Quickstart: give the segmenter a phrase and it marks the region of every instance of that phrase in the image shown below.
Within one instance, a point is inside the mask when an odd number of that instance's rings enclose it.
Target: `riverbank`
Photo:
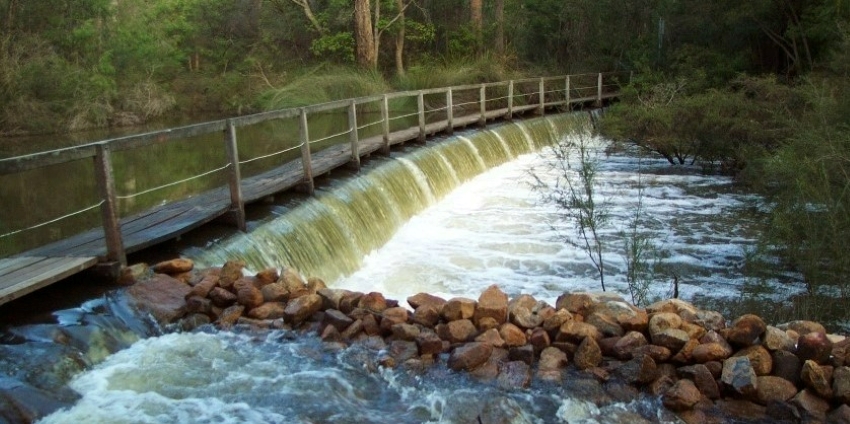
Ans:
[[[197,270],[189,260],[181,259],[154,265],[155,275],[144,266],[134,267],[137,282],[127,289],[138,306],[175,331],[190,331],[210,324],[220,329],[289,330],[320,337],[327,350],[343,350],[353,345],[367,345],[373,353],[363,364],[367,369],[396,368],[417,372],[437,364],[508,390],[523,390],[537,380],[565,386],[578,374],[592,377],[601,390],[615,383],[619,397],[636,397],[641,393],[662,398],[663,405],[687,422],[723,422],[731,417],[748,422],[767,420],[790,422],[842,422],[850,417],[850,368],[845,354],[850,338],[827,333],[822,325],[809,321],[796,321],[774,326],[751,314],[730,321],[717,312],[701,310],[679,299],[664,300],[644,308],[634,307],[614,293],[564,293],[553,306],[525,294],[511,299],[495,285],[483,291],[477,299],[460,298],[444,299],[424,293],[409,297],[404,304],[376,292],[364,293],[328,288],[317,278],[304,279],[292,269],[267,269],[253,275],[243,276],[244,265],[231,260],[220,267]]]

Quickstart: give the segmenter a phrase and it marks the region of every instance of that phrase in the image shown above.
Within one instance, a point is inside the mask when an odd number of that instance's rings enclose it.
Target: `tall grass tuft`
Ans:
[[[377,72],[347,68],[336,68],[324,69],[320,68],[296,78],[284,87],[270,90],[262,94],[258,101],[261,109],[272,110],[305,106],[343,99],[361,97],[393,91],[385,79]]]
[[[436,88],[490,82],[504,81],[524,77],[520,72],[512,69],[502,62],[486,56],[476,60],[462,61],[457,61],[449,63],[438,63],[411,67],[404,75],[396,78],[393,85],[400,90],[412,90]]]

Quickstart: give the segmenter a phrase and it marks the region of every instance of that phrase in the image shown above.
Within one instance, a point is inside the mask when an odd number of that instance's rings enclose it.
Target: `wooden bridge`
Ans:
[[[630,78],[630,73],[601,73],[538,78],[395,93],[336,101],[306,107],[280,110],[106,140],[80,146],[0,160],[0,177],[87,159],[94,171],[100,201],[86,209],[0,235],[0,239],[24,235],[83,211],[101,209],[101,225],[87,231],[0,259],[0,305],[94,266],[114,277],[127,262],[126,255],[176,237],[215,219],[225,219],[245,231],[245,205],[297,186],[313,193],[315,177],[341,166],[359,168],[361,158],[375,152],[389,154],[391,146],[413,140],[424,142],[427,136],[439,133],[451,133],[456,128],[476,124],[484,127],[489,120],[510,119],[517,115],[601,105],[618,94],[618,88]],[[214,133],[224,134],[218,148],[226,150],[227,163],[216,171],[227,171],[228,185],[197,193],[124,217],[120,215],[112,157],[114,153]],[[298,120],[298,142],[263,157],[289,154],[291,160],[248,178],[242,178],[239,166],[259,158],[240,160],[236,129],[276,120]],[[308,116],[334,112],[347,117],[347,130],[329,136],[312,138]],[[362,107],[381,112],[379,118],[362,124]],[[396,110],[389,105],[405,99],[412,106],[406,110]],[[183,183],[189,179],[165,184],[169,186]]]

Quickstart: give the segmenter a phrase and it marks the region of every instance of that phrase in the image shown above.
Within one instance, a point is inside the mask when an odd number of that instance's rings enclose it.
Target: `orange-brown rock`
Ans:
[[[655,380],[658,376],[658,372],[656,363],[649,355],[639,355],[619,366],[616,371],[622,378],[622,379],[630,384],[639,385],[648,384]]]
[[[301,323],[315,313],[319,311],[322,305],[322,298],[316,294],[309,294],[292,300],[287,304],[284,313],[284,320],[289,323],[296,325]]]
[[[692,380],[699,391],[706,397],[710,399],[719,399],[721,394],[716,381],[710,370],[703,363],[679,368],[677,371],[678,376]]]
[[[643,333],[635,331],[630,331],[617,341],[613,348],[614,353],[616,358],[623,360],[627,360],[632,358],[634,349],[645,346],[649,343]]]
[[[760,317],[752,314],[746,314],[736,319],[726,333],[725,338],[728,342],[734,346],[743,347],[747,347],[753,345],[766,330],[766,325]]]
[[[233,305],[223,310],[216,322],[220,327],[224,328],[228,328],[233,326],[238,320],[242,315],[245,309],[244,306],[238,305]]]
[[[797,394],[797,390],[796,386],[787,380],[779,377],[771,376],[760,376],[757,378],[758,382],[756,393],[756,401],[763,405],[767,405],[773,402],[783,402],[789,400]]]
[[[621,300],[607,299],[602,299],[590,308],[591,315],[596,314],[608,318],[606,320],[614,323],[625,332],[630,331],[643,331],[647,329],[649,319],[646,311],[629,304]],[[621,333],[616,335],[623,335]]]
[[[673,352],[677,352],[684,347],[687,342],[691,340],[687,332],[679,329],[671,328],[667,328],[651,334],[652,344],[668,348]]]
[[[828,400],[832,398],[832,386],[831,382],[832,374],[832,366],[822,366],[811,360],[806,360],[803,364],[800,377],[804,385],[819,396]]]
[[[505,346],[505,341],[499,333],[497,329],[493,328],[484,332],[473,339],[477,342],[487,343],[493,345],[494,347],[501,348]]]
[[[229,291],[221,287],[214,287],[210,292],[208,296],[212,301],[214,305],[224,308],[228,307],[236,302],[237,298],[236,294],[232,293]]]
[[[264,285],[260,291],[262,295],[265,302],[284,302],[288,301],[289,297],[289,292],[283,284],[277,283],[271,283],[271,284]]]
[[[421,331],[417,337],[416,342],[419,347],[419,351],[420,355],[437,355],[443,351],[443,340],[435,333],[431,331]]]
[[[237,292],[237,303],[238,303],[244,306],[249,310],[257,307],[263,304],[264,300],[262,292],[250,283],[239,288]]]
[[[308,277],[306,284],[307,291],[310,293],[318,293],[318,291],[322,290],[327,288],[326,283],[321,279],[317,277]]]
[[[493,346],[485,343],[472,342],[463,345],[453,350],[448,360],[447,364],[450,369],[457,371],[465,370],[470,371],[483,364],[488,360],[494,349]]]
[[[411,317],[411,321],[418,324],[428,327],[433,327],[440,321],[440,307],[435,304],[424,304],[417,307]]]
[[[835,400],[846,404],[850,404],[850,367],[841,366],[834,369],[833,376],[832,391],[833,389],[833,396]]]
[[[397,324],[407,323],[409,319],[409,311],[405,308],[398,307],[384,309],[381,315],[380,326],[385,335],[392,332],[392,327]]]
[[[219,281],[219,277],[215,275],[206,275],[199,283],[192,287],[190,291],[187,295],[187,297],[197,296],[205,299],[213,288],[217,287]]]
[[[208,316],[212,314],[212,304],[210,299],[197,296],[191,296],[186,299],[186,314],[203,314]]]
[[[151,268],[155,273],[170,274],[170,275],[184,273],[191,271],[194,267],[194,263],[192,260],[184,258],[177,258],[174,259],[163,261],[156,264]]]
[[[335,309],[326,309],[323,321],[324,325],[330,325],[334,327],[341,332],[343,331],[355,321],[352,318],[344,314],[340,311]]]
[[[371,292],[361,297],[358,303],[358,307],[364,309],[374,312],[380,313],[387,309],[388,305],[386,300],[382,293],[376,292]]]
[[[660,312],[662,313],[657,313],[651,316],[648,323],[648,331],[651,338],[655,337],[655,335],[669,329],[679,329],[683,322],[679,315],[669,312]]]
[[[263,286],[277,282],[280,277],[278,270],[275,268],[271,267],[263,270],[259,272],[255,275],[255,279],[257,283],[258,288],[262,288]]]
[[[479,324],[481,319],[487,317],[492,318],[500,325],[507,321],[508,297],[497,285],[492,285],[484,290],[479,297],[477,306],[474,315],[474,321]]]
[[[364,333],[364,326],[363,321],[358,319],[351,323],[345,330],[341,331],[341,336],[343,340],[353,340],[357,337]]]
[[[801,336],[813,332],[826,334],[826,330],[824,326],[816,322],[805,320],[795,320],[797,321],[792,321],[783,326],[787,329],[792,330]]]
[[[591,307],[595,302],[594,296],[589,293],[565,293],[557,298],[555,309],[557,310],[564,309],[573,314],[577,314],[586,315]]]
[[[694,363],[693,356],[693,351],[701,345],[697,340],[693,339],[689,339],[685,344],[670,360],[674,362],[680,364],[689,364]]]
[[[505,342],[506,346],[510,347],[517,346],[521,346],[526,344],[527,338],[524,331],[515,325],[510,323],[503,323],[499,329],[499,333],[502,338]]]
[[[360,300],[364,295],[363,293],[359,292],[346,291],[342,293],[339,299],[339,304],[338,309],[342,312],[347,314],[351,312],[358,307]]]
[[[245,263],[241,261],[227,261],[222,267],[219,276],[219,286],[227,290],[231,289],[234,282],[241,278],[242,278],[245,265]]]
[[[399,323],[392,326],[391,329],[392,337],[398,340],[408,341],[412,342],[416,340],[420,333],[420,329],[416,326],[411,324],[403,323]]]
[[[469,319],[463,319],[459,320],[451,321],[443,325],[438,325],[437,329],[437,333],[442,339],[454,344],[455,343],[459,343],[466,342],[473,339],[478,332],[478,331],[474,324]]]
[[[600,331],[592,325],[574,320],[567,320],[559,329],[555,339],[557,341],[563,341],[577,344],[582,342],[585,338],[591,338],[595,340],[599,340],[603,337]]]
[[[578,369],[583,370],[599,366],[602,361],[602,353],[594,337],[585,337],[579,346],[572,361]]]
[[[251,318],[261,320],[272,320],[280,318],[283,318],[286,304],[281,302],[268,302],[255,307],[248,311],[247,315]]]
[[[411,296],[406,299],[408,304],[414,309],[417,309],[425,305],[430,305],[435,307],[439,310],[442,306],[446,304],[446,300],[440,297],[426,293],[418,293],[418,294]]]
[[[711,361],[721,361],[729,357],[732,353],[731,349],[719,343],[705,343],[695,347],[691,354],[693,360],[697,363],[703,363]]]
[[[441,315],[446,321],[451,321],[465,319],[470,319],[474,316],[477,304],[475,300],[460,297],[456,297],[448,300],[445,305],[442,306]]]
[[[631,356],[647,355],[653,358],[657,363],[661,363],[669,360],[672,356],[672,352],[668,349],[660,346],[650,345],[646,345],[642,346],[639,346],[634,349]]]
[[[544,319],[542,326],[548,332],[552,335],[556,335],[561,326],[568,321],[574,319],[571,313],[565,309],[558,309],[555,313]]]
[[[547,332],[541,327],[537,327],[532,331],[528,341],[534,348],[536,352],[540,352],[551,345],[551,340]]]
[[[762,345],[763,346],[770,351],[782,350],[791,351],[795,350],[795,342],[789,337],[785,331],[773,326],[767,326],[765,333],[763,336]]]
[[[819,397],[809,389],[803,389],[792,398],[791,403],[796,406],[804,412],[803,417],[806,421],[814,420],[817,422],[823,422],[830,407],[829,402]]]
[[[150,313],[159,323],[164,324],[173,322],[184,315],[186,310],[185,300],[190,291],[190,287],[184,283],[164,274],[156,274],[150,278],[145,279],[127,288],[128,297],[131,304],[139,310]]]
[[[594,326],[602,333],[603,337],[622,336],[624,332],[623,328],[617,323],[615,319],[607,315],[594,312],[589,315],[585,320],[586,323]]]
[[[662,401],[664,406],[674,411],[683,411],[692,409],[701,399],[701,394],[692,381],[684,379],[678,381],[669,389],[665,392]]]
[[[537,372],[537,377],[543,380],[557,382],[563,381],[564,371],[568,363],[567,355],[559,349],[552,347],[547,347],[541,351]]]
[[[771,355],[763,346],[755,345],[756,346],[751,346],[738,351],[732,356],[745,356],[749,358],[752,367],[757,376],[762,376],[769,375],[771,372],[773,367],[773,363]]]
[[[698,340],[704,336],[708,332],[705,328],[699,325],[688,322],[683,322],[680,329],[686,332],[692,340],[693,339]]]

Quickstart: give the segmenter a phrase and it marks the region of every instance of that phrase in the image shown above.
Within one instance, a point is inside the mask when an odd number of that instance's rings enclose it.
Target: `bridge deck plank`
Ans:
[[[25,295],[95,265],[98,259],[94,257],[61,257],[57,258],[35,257],[19,257],[13,258],[0,259],[0,269],[3,274],[0,278],[0,305]],[[22,263],[28,263],[25,267],[19,268]],[[4,270],[17,268],[9,273]]]

